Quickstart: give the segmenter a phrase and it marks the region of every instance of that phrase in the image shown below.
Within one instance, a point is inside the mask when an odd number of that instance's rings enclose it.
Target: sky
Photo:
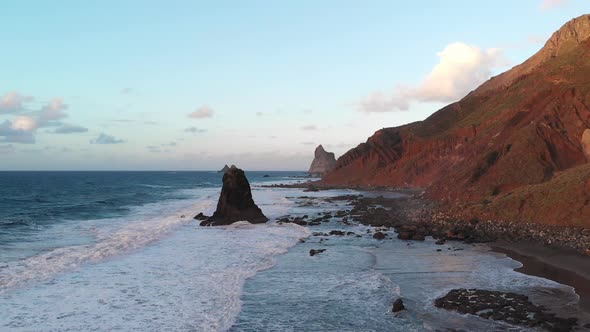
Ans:
[[[324,0],[274,1],[131,1],[55,1],[3,0],[0,17],[0,170],[216,170],[230,163],[249,170],[307,170],[319,143],[339,157],[380,129],[422,120],[442,107],[461,98],[489,78],[519,64],[538,51],[555,30],[574,17],[590,12],[590,0],[522,0],[476,2],[455,0],[373,1]]]

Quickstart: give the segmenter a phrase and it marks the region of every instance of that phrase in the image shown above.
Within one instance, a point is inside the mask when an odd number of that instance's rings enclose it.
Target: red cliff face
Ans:
[[[587,165],[590,152],[590,16],[586,15],[569,22],[551,37],[544,48],[524,63],[490,80],[458,102],[441,109],[425,120],[400,127],[383,129],[377,132],[364,143],[351,150],[338,159],[335,169],[323,178],[327,185],[379,185],[427,188],[427,195],[443,201],[451,209],[461,206],[461,212],[467,215],[471,212],[499,218],[561,224],[584,224],[590,226],[590,169]]]

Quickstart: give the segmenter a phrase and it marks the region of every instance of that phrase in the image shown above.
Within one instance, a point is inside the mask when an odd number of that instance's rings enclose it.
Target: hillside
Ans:
[[[378,185],[427,188],[427,196],[441,201],[450,210],[465,216],[474,215],[514,220],[522,220],[555,224],[573,224],[590,226],[590,168],[587,163],[590,158],[590,14],[569,21],[551,37],[540,51],[522,64],[488,81],[459,101],[443,108],[423,121],[378,131],[364,143],[349,151],[338,159],[336,167],[322,179],[325,185]]]

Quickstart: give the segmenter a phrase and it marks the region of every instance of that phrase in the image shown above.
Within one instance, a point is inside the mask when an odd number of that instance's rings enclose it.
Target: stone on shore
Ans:
[[[394,301],[392,309],[392,312],[398,312],[406,309],[401,298],[399,298]]]
[[[310,256],[315,256],[313,255],[319,254],[327,250],[325,249],[311,249],[309,253]]]
[[[259,223],[264,223],[268,221],[258,206],[253,201],[250,185],[243,171],[233,165],[223,176],[223,185],[218,203],[217,208],[213,215],[209,218],[201,222],[201,226],[209,226],[228,225],[238,221],[247,221],[254,224]]]
[[[537,306],[530,302],[528,297],[520,294],[476,289],[454,289],[444,296],[435,300],[435,306],[444,309],[456,311],[462,314],[469,314],[478,316],[487,319],[500,320],[510,324],[531,327],[539,327],[546,330],[553,331],[571,331],[577,324],[577,318],[561,318],[549,312],[541,306]]]
[[[207,220],[209,217],[205,215],[202,212],[200,213],[194,217],[195,220],[204,221],[202,220]]]
[[[382,240],[385,239],[386,235],[384,233],[380,232],[376,232],[375,234],[374,232],[373,238],[378,240]]]

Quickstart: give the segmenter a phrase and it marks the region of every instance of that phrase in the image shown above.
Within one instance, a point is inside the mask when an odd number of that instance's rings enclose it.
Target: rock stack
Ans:
[[[325,151],[322,145],[320,145],[315,149],[314,158],[308,172],[312,176],[322,177],[326,173],[333,169],[336,164],[336,159],[334,153]]]
[[[201,222],[200,226],[209,226],[228,225],[238,221],[247,221],[251,223],[264,223],[269,220],[264,215],[261,210],[254,202],[252,197],[250,185],[243,171],[233,165],[223,176],[223,186],[217,206],[216,210],[212,216]]]

